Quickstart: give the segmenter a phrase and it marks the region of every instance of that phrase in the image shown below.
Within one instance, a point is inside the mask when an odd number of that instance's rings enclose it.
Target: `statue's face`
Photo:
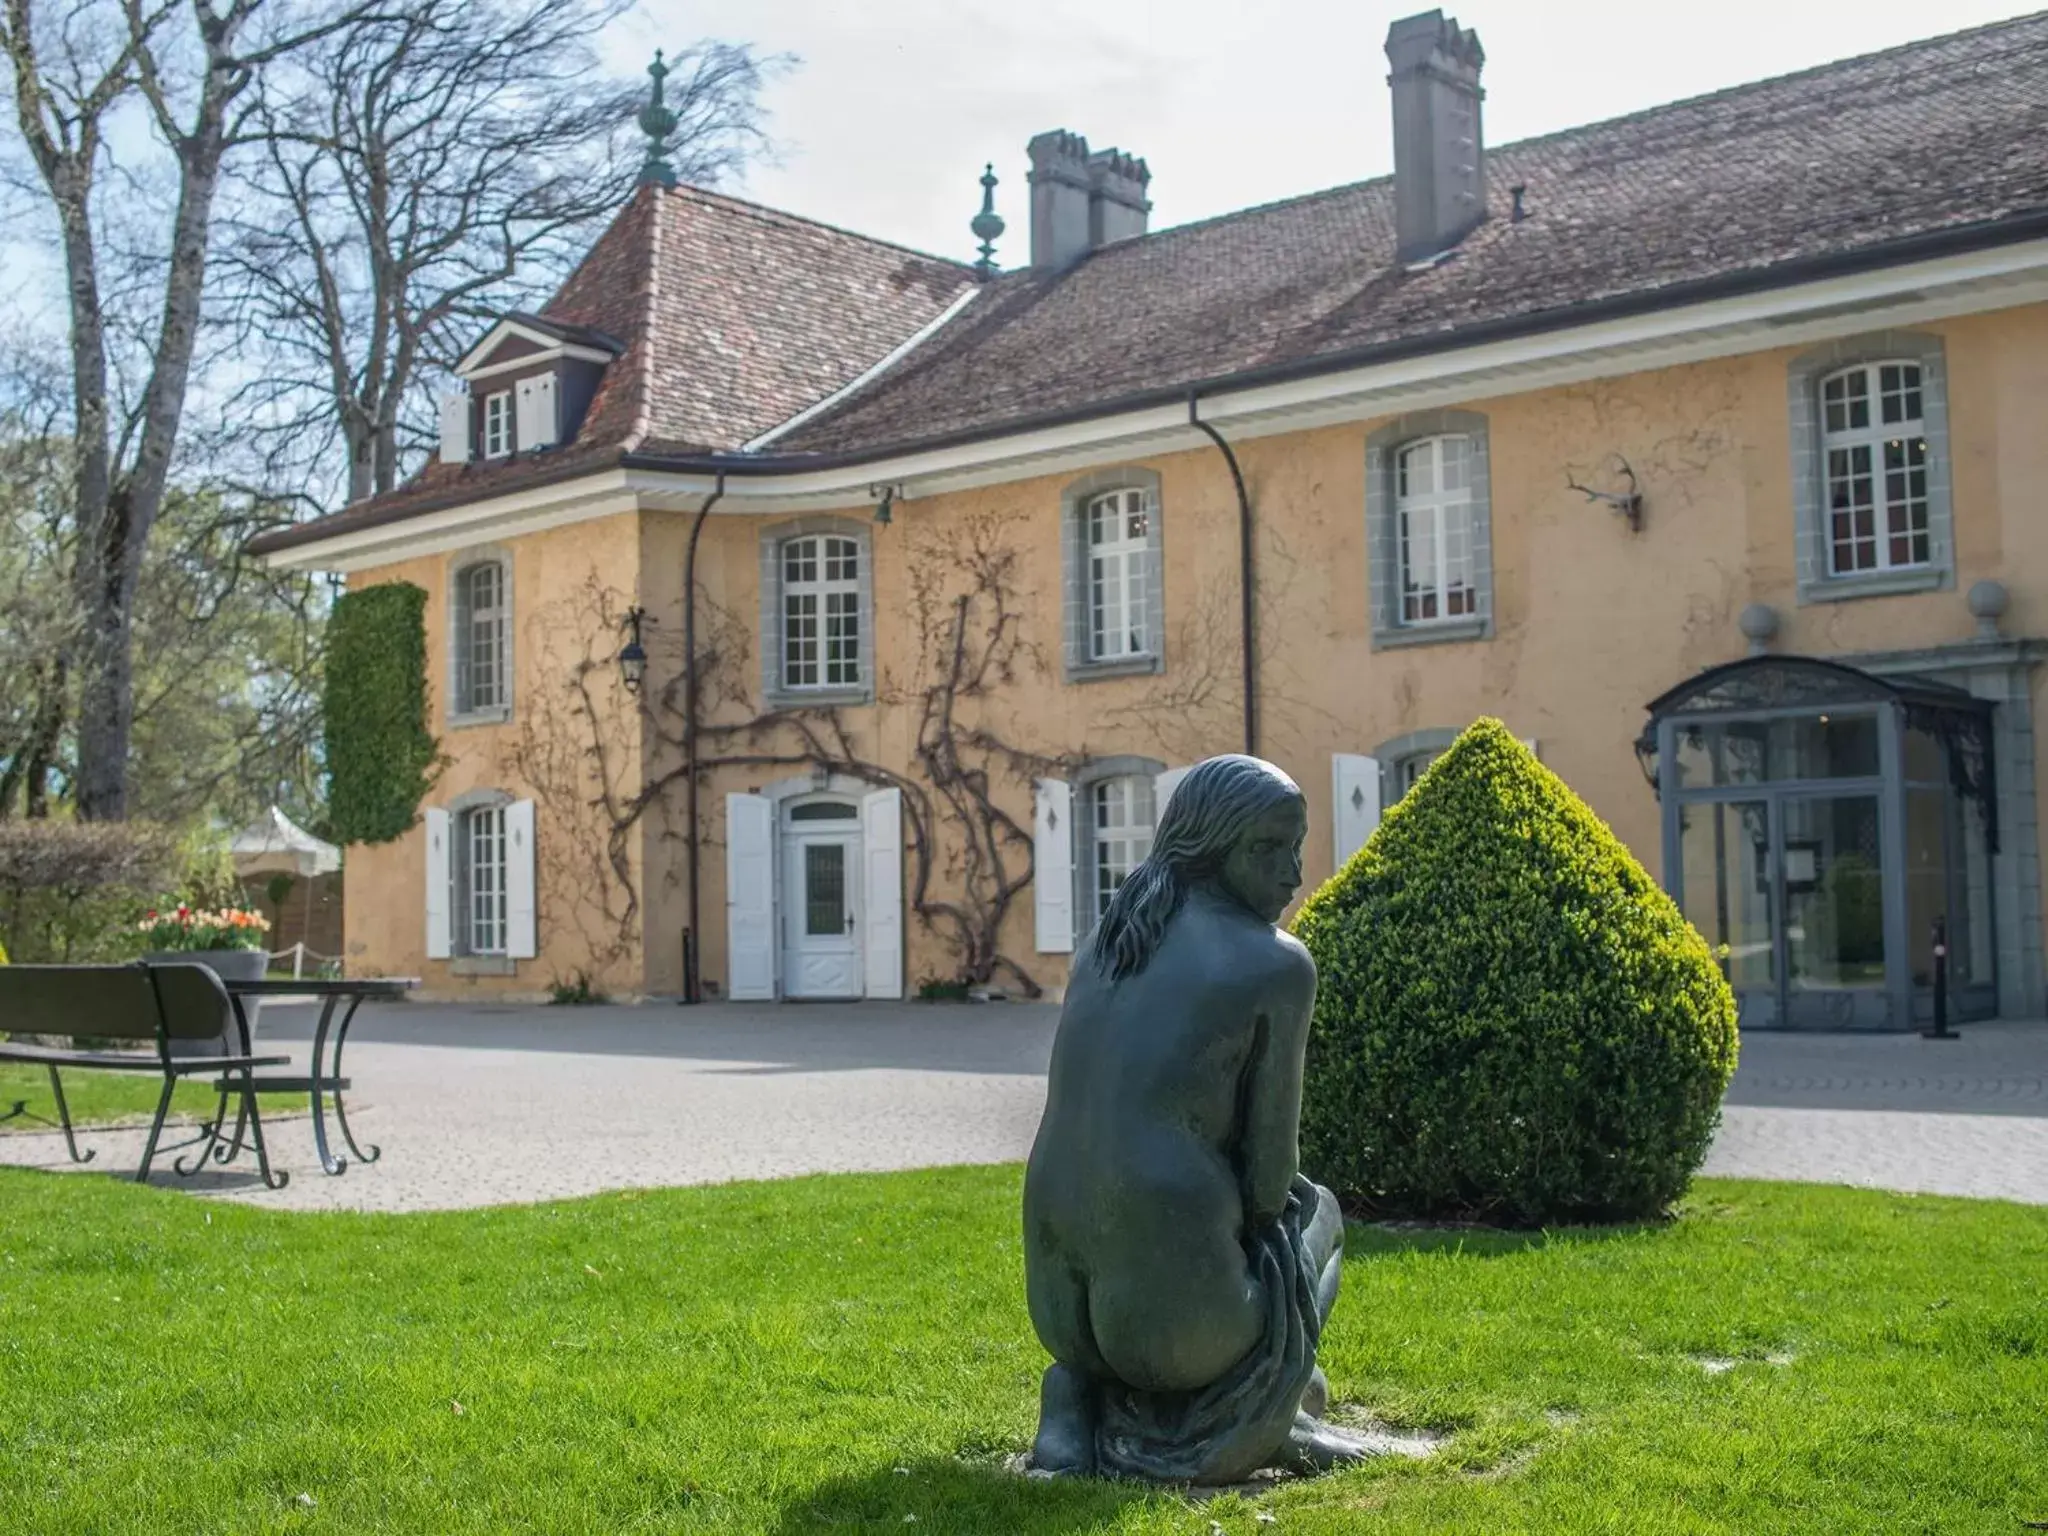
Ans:
[[[1221,868],[1222,883],[1239,902],[1269,922],[1275,922],[1291,901],[1302,883],[1301,851],[1308,829],[1306,807],[1300,797],[1291,797],[1254,820],[1231,849]]]

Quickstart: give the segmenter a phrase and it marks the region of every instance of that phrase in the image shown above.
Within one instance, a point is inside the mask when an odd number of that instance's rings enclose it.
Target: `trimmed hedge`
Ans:
[[[438,744],[427,728],[425,608],[427,594],[416,585],[394,581],[347,592],[336,599],[328,624],[323,706],[329,813],[334,836],[344,843],[381,843],[400,837],[413,825],[438,763]]]
[[[1320,968],[1300,1132],[1304,1170],[1333,1186],[1350,1209],[1369,1216],[1474,1219],[1521,1225],[1629,1220],[1656,1216],[1684,1191],[1711,1141],[1737,1050],[1734,998],[1705,942],[1593,811],[1495,720],[1481,719],[1465,732],[1386,816],[1368,844],[1304,905],[1293,926]]]

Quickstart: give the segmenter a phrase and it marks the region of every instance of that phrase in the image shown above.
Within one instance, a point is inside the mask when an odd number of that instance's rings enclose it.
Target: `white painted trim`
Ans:
[[[614,355],[601,350],[572,344],[562,344],[540,352],[524,354],[509,361],[473,370],[460,376],[471,381],[480,381],[539,365],[566,359],[586,361],[605,366],[614,360]]]
[[[585,477],[429,512],[383,525],[350,531],[319,542],[278,552],[268,557],[269,564],[286,569],[346,572],[376,568],[404,559],[459,550],[481,541],[498,542],[518,535],[634,511],[644,503],[627,485],[624,472],[613,467]]]
[[[615,354],[599,349],[566,341],[508,319],[501,319],[492,326],[485,336],[456,362],[452,371],[459,377],[472,380],[558,358],[569,357],[601,363],[610,362]],[[513,360],[480,368],[471,366],[473,359],[485,355],[507,337],[516,337],[532,342],[543,350],[538,354],[530,353]]]
[[[757,452],[845,399],[894,366],[957,316],[979,294],[979,287],[970,287],[959,295],[937,316],[874,364],[846,384],[774,427],[743,444],[740,451],[746,453]]]
[[[1803,345],[1836,337],[2048,300],[2048,240],[2040,240],[1470,347],[1447,349],[1278,384],[1204,396],[1202,416],[1240,440],[1501,397],[1720,357]],[[728,476],[720,515],[778,515],[866,506],[874,483],[896,483],[905,495],[928,496],[1206,447],[1176,403],[854,465],[755,477]],[[269,563],[291,569],[347,571],[634,509],[693,510],[717,483],[711,474],[611,469],[584,479],[484,500],[279,551]]]

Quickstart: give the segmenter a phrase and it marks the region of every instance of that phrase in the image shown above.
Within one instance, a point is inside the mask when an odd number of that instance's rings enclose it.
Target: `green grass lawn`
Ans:
[[[134,1120],[145,1123],[154,1115],[162,1084],[160,1074],[73,1070],[62,1073],[63,1091],[74,1125],[103,1124]],[[44,1067],[10,1062],[0,1064],[0,1113],[6,1113],[17,1101],[26,1103],[27,1114],[41,1119],[17,1118],[0,1125],[0,1133],[50,1131],[56,1118],[55,1102]],[[218,1100],[202,1080],[183,1080],[174,1091],[173,1115],[201,1119],[210,1116]]]
[[[1117,1485],[1023,1483],[997,1469],[1031,1434],[1041,1356],[1023,1311],[1015,1167],[618,1194],[553,1205],[417,1216],[273,1213],[90,1176],[0,1171],[0,1528],[13,1532],[604,1532],[731,1531],[1120,1532],[1585,1531],[2012,1532],[2048,1516],[2048,1209],[1789,1186],[1705,1181],[1673,1226],[1518,1235],[1357,1230],[1324,1356],[1335,1393],[1397,1423],[1453,1432],[1432,1463],[1385,1463],[1264,1496],[1204,1503]],[[1710,1375],[1706,1356],[1741,1362]]]

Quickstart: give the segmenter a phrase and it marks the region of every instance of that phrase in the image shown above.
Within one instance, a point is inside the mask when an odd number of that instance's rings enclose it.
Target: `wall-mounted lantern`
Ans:
[[[642,625],[646,618],[645,610],[635,605],[624,615],[623,624],[629,631],[629,637],[616,655],[622,683],[629,693],[638,694],[644,682],[647,660],[647,654],[642,642]]]

